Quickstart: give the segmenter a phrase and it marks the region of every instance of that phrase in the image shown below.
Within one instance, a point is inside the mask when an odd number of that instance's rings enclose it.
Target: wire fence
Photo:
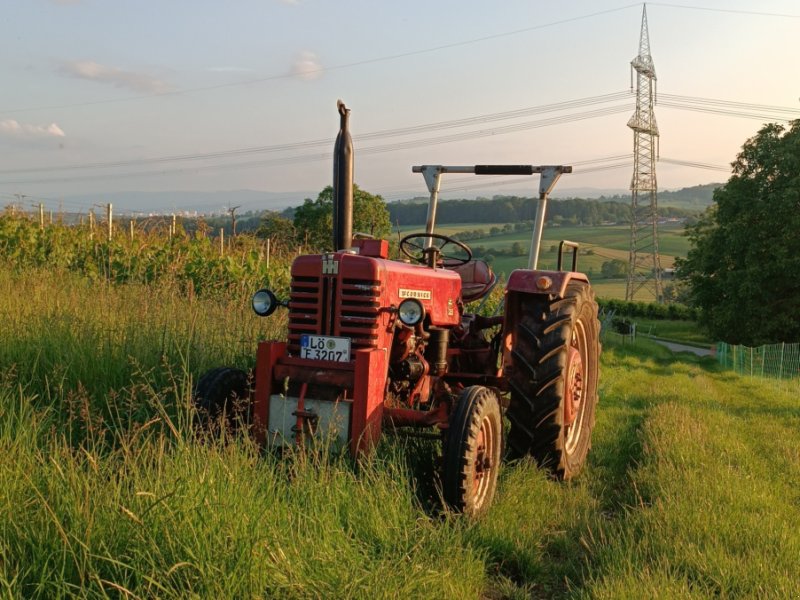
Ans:
[[[788,344],[784,343],[760,346],[754,348],[721,342],[717,344],[716,354],[720,364],[743,375],[755,377],[780,380],[800,386],[800,343]]]

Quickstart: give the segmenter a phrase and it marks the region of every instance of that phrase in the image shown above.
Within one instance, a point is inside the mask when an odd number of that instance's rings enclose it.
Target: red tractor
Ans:
[[[423,428],[442,440],[441,491],[449,507],[473,515],[483,512],[492,501],[504,448],[511,457],[532,456],[557,478],[568,479],[579,473],[590,447],[597,400],[599,346],[598,308],[586,275],[576,272],[577,243],[561,242],[557,271],[536,270],[548,193],[569,166],[493,165],[461,167],[429,166],[412,167],[424,175],[430,194],[426,232],[407,235],[399,242],[404,260],[389,260],[389,242],[352,234],[353,151],[348,126],[349,110],[339,103],[341,122],[334,158],[334,252],[299,256],[292,262],[289,298],[280,300],[267,288],[254,293],[253,309],[266,318],[280,306],[288,309],[288,339],[259,342],[254,375],[228,367],[207,372],[198,382],[194,397],[201,412],[230,419],[246,419],[257,442],[265,446],[303,445],[318,437],[348,447],[354,457],[369,452],[383,433]],[[479,175],[540,175],[539,197],[528,269],[514,270],[507,279],[501,314],[487,317],[468,311],[468,305],[486,297],[498,281],[485,261],[474,260],[467,244],[434,232],[440,178],[443,173],[473,173]],[[560,268],[564,245],[572,251],[572,270]]]

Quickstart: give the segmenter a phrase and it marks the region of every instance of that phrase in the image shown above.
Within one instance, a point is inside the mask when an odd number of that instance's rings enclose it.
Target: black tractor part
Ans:
[[[511,425],[507,441],[510,456],[514,458],[530,455],[558,479],[571,479],[581,470],[591,446],[591,435],[595,420],[595,408],[598,401],[597,388],[600,355],[598,309],[593,293],[588,283],[574,280],[568,284],[564,297],[553,299],[547,296],[534,296],[520,303],[519,321],[516,325],[512,353],[513,366],[508,381],[511,392],[511,400],[506,413]]]

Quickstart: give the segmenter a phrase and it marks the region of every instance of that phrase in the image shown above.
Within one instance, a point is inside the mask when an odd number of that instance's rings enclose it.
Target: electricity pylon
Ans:
[[[654,105],[656,74],[650,51],[646,4],[643,8],[638,55],[631,62],[631,66],[636,75],[636,110],[626,125],[634,131],[634,167],[631,185],[631,235],[626,294],[626,300],[632,301],[639,290],[645,290],[658,302],[663,301],[660,259],[658,245],[657,185],[656,174],[656,142],[659,132],[654,113]]]

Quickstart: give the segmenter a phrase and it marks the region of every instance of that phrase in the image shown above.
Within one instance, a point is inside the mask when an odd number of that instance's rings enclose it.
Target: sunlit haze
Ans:
[[[293,206],[330,183],[339,97],[349,106],[356,153],[355,182],[391,201],[425,193],[424,181],[410,170],[416,164],[575,164],[574,173],[561,179],[556,195],[626,192],[631,180],[633,134],[626,124],[634,109],[630,62],[638,52],[643,5],[598,0],[558,3],[528,0],[405,2],[294,0],[187,1],[9,0],[0,23],[0,151],[0,202],[86,210],[99,193],[254,190],[274,192],[269,207],[255,201],[241,210]],[[690,3],[647,3],[650,47],[658,79],[657,119],[660,130],[659,189],[666,190],[725,180],[742,143],[767,122],[800,118],[800,6],[793,0],[700,0]],[[466,198],[535,188],[535,181],[511,183],[453,176],[450,187]],[[190,196],[170,196],[163,209],[220,209],[193,202]],[[134,196],[123,209],[138,210]]]

